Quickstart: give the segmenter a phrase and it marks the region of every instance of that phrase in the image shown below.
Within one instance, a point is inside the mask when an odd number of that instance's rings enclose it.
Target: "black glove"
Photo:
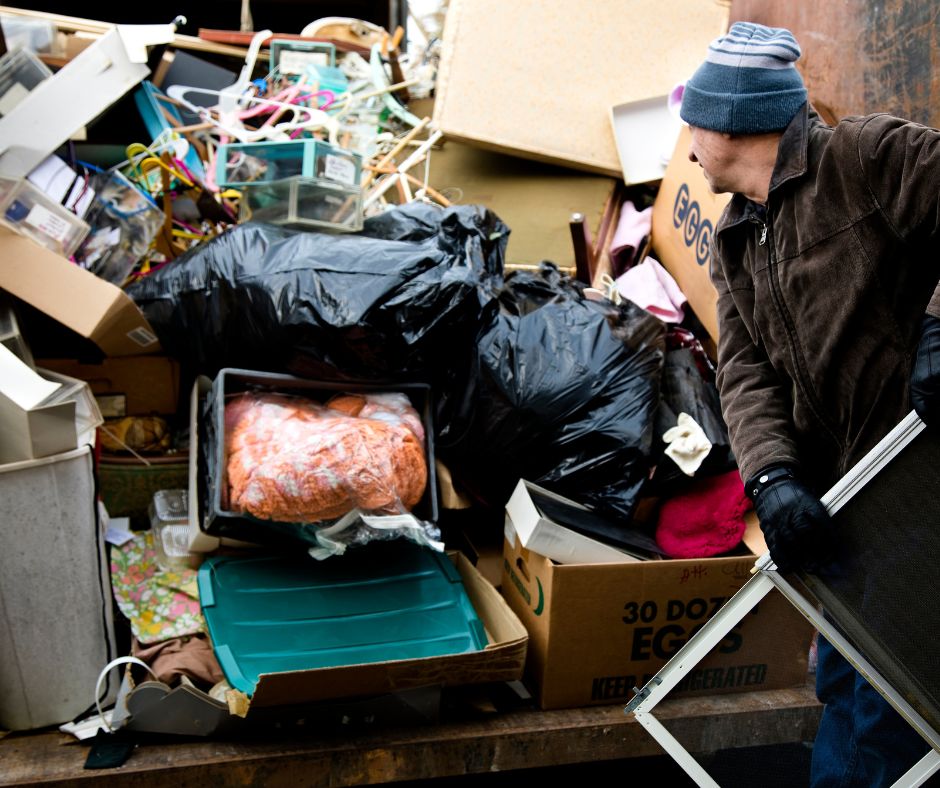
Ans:
[[[912,406],[924,423],[940,423],[940,319],[926,314],[923,319],[920,339],[918,344],[910,381],[910,397]]]
[[[835,538],[832,520],[817,496],[800,481],[791,467],[778,464],[763,469],[746,483],[745,490],[754,502],[760,525],[772,559],[781,571],[800,569],[815,571],[827,564],[834,556]]]

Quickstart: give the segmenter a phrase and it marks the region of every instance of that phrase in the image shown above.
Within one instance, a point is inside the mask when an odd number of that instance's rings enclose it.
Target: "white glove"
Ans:
[[[663,435],[663,440],[669,444],[665,453],[674,460],[681,470],[687,475],[692,476],[699,468],[713,446],[700,426],[687,414],[683,412],[678,415],[677,426],[668,429]]]

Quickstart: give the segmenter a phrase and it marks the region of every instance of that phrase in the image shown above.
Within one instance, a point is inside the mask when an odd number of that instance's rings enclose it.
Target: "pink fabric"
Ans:
[[[751,508],[751,503],[745,492],[739,473],[736,469],[719,475],[697,480],[683,493],[666,500],[661,506],[657,523],[656,542],[670,558],[705,558],[726,552],[739,545],[745,530],[744,516]]]
[[[651,257],[646,257],[642,262],[629,269],[616,280],[616,286],[621,295],[668,323],[681,323],[684,318],[684,309],[687,299],[671,275],[664,269],[660,263]]]
[[[652,206],[638,212],[632,202],[628,200],[622,204],[619,220],[610,244],[610,255],[615,275],[619,275],[633,265],[651,231],[652,217]]]

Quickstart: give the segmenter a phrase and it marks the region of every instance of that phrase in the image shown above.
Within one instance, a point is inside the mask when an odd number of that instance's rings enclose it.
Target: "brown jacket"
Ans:
[[[715,235],[711,274],[719,295],[718,388],[735,455],[744,480],[772,462],[796,463],[821,495],[909,412],[909,376],[924,311],[940,317],[940,296],[930,300],[940,276],[940,132],[884,114],[846,119],[831,129],[805,105],[783,133],[764,215],[744,196],[736,193],[720,219]]]

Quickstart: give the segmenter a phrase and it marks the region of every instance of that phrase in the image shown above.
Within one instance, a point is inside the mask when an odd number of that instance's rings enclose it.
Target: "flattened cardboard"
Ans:
[[[510,528],[505,542],[501,593],[530,633],[525,682],[543,709],[622,703],[633,697],[633,687],[643,686],[660,668],[748,578],[756,557],[748,556],[610,564],[560,565],[523,547]],[[700,663],[676,692],[707,694],[783,688],[805,684],[812,627],[780,594],[771,594]]]
[[[141,355],[107,358],[98,363],[85,363],[69,359],[42,359],[37,363],[43,367],[87,382],[95,397],[114,396],[123,396],[124,415],[133,416],[154,415],[175,415],[179,407],[179,362],[164,355]]]
[[[132,299],[121,289],[85,270],[36,243],[6,228],[0,227],[0,288],[9,292],[94,342],[106,355],[121,356],[158,352],[160,348],[156,335]]]
[[[677,83],[686,81],[700,64],[710,42],[727,28],[729,3],[716,0],[630,0],[597,0],[589,4],[574,5],[566,0],[543,0],[539,4],[502,2],[498,0],[451,0],[446,17],[433,118],[447,136],[521,156],[620,177],[622,172],[610,124],[609,107],[668,94]]]
[[[690,133],[687,126],[683,126],[670,162],[664,174],[653,208],[651,237],[654,255],[674,278],[697,316],[714,341],[718,340],[717,309],[717,292],[711,282],[709,272],[712,237],[719,218],[732,195],[712,193],[699,165],[688,160]]]

